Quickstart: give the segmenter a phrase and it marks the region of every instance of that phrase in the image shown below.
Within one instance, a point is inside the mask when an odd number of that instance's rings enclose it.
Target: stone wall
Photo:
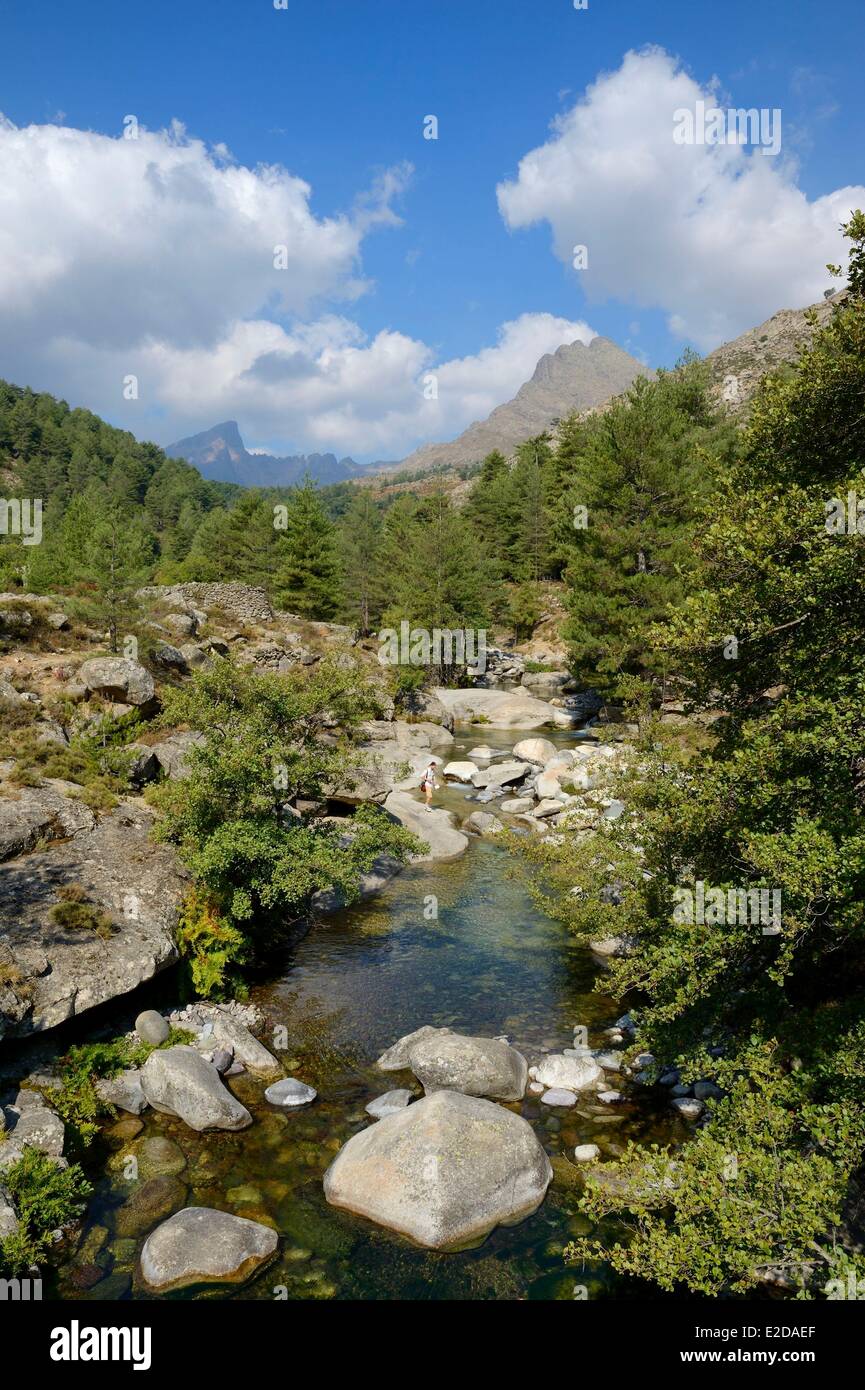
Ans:
[[[181,610],[189,606],[205,609],[213,607],[221,609],[240,621],[257,623],[273,621],[273,610],[265,589],[237,583],[215,583],[187,582],[175,585],[149,586],[140,590],[139,594],[142,598],[177,604]]]

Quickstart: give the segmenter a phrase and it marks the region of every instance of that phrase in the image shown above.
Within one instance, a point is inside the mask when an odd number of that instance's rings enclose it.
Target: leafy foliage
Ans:
[[[4,1171],[3,1183],[19,1218],[19,1231],[0,1242],[0,1270],[12,1277],[20,1276],[47,1256],[53,1242],[53,1232],[69,1224],[80,1215],[92,1189],[79,1166],[74,1164],[62,1169],[56,1161],[32,1148],[27,1148],[20,1159]]]
[[[287,922],[306,910],[314,892],[335,886],[349,901],[358,894],[360,878],[382,853],[405,859],[419,843],[375,807],[362,806],[351,819],[335,820],[325,815],[327,792],[361,775],[364,761],[353,745],[361,719],[377,713],[380,693],[353,671],[322,661],[312,673],[301,670],[284,676],[260,675],[222,660],[196,674],[186,686],[167,693],[165,718],[170,724],[185,723],[204,731],[204,741],[189,753],[190,776],[158,787],[152,795],[161,815],[157,835],[176,844],[200,890],[186,906],[182,929],[198,982],[211,991],[225,984],[235,966],[282,942]]]
[[[865,927],[865,757],[865,660],[861,616],[865,594],[865,538],[855,523],[841,532],[826,525],[835,503],[864,489],[865,439],[861,426],[865,376],[865,302],[854,293],[803,354],[795,372],[763,382],[737,456],[720,466],[715,490],[693,522],[693,586],[651,635],[690,693],[692,710],[710,718],[710,732],[687,747],[677,745],[667,726],[650,723],[627,780],[626,799],[634,813],[597,839],[569,836],[560,847],[528,847],[546,884],[537,886],[583,939],[612,932],[630,938],[634,949],[613,963],[612,991],[639,1004],[639,1048],[681,1069],[684,1081],[709,1078],[722,1090],[696,1135],[676,1156],[631,1152],[589,1178],[585,1208],[592,1218],[616,1215],[622,1235],[604,1255],[617,1269],[704,1293],[743,1292],[776,1277],[818,1298],[836,1271],[865,1268],[855,1217],[857,1182],[865,1157],[865,1009],[862,986]],[[772,889],[781,893],[780,932],[765,933],[753,920],[692,921],[675,911],[675,892],[701,881],[724,890]],[[589,1238],[574,1243],[574,1258],[598,1257],[599,1245]],[[618,904],[601,890],[614,879]]]

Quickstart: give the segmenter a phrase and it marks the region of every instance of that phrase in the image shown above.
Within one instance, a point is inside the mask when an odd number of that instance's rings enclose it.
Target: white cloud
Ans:
[[[16,128],[0,117],[0,325],[0,376],[57,392],[163,444],[235,416],[254,447],[398,457],[425,440],[453,435],[515,393],[542,355],[567,341],[595,336],[586,325],[543,313],[527,314],[501,327],[496,343],[473,356],[438,363],[434,348],[389,327],[369,338],[351,319],[328,308],[364,293],[359,257],[365,235],[400,221],[392,208],[412,173],[408,165],[383,171],[344,215],[318,219],[311,209],[311,186],[279,166],[240,167],[224,146],[208,147],[178,126],[156,133],[141,129],[136,140],[53,126]],[[439,398],[425,399],[422,378],[435,371]],[[123,383],[132,374],[138,381],[138,400],[124,400]],[[286,269],[274,269],[274,247],[283,246]]]
[[[91,346],[125,348],[151,337],[186,345],[214,342],[232,320],[268,309],[276,313],[303,313],[321,296],[355,299],[364,287],[356,274],[362,237],[375,223],[394,220],[389,202],[405,180],[405,171],[390,171],[355,214],[317,219],[310,207],[311,186],[279,166],[242,167],[233,162],[224,146],[209,150],[202,141],[188,137],[180,125],[156,133],[140,128],[137,140],[48,125],[17,129],[6,122],[0,130],[0,185],[5,189],[0,224],[0,312],[7,330],[33,336],[70,337]],[[285,269],[274,268],[275,247],[285,246]]]
[[[498,185],[500,214],[512,230],[546,221],[551,225],[555,255],[571,266],[575,245],[588,246],[589,268],[576,273],[591,299],[607,298],[666,311],[672,331],[708,349],[760,322],[782,307],[800,307],[820,299],[831,281],[825,266],[828,261],[846,261],[838,228],[854,207],[865,206],[865,188],[841,188],[811,201],[797,185],[796,164],[783,153],[776,158],[736,145],[680,145],[673,142],[673,112],[704,99],[710,106],[722,104],[714,83],[702,87],[666,52],[653,48],[627,54],[619,70],[601,75],[572,110],[553,121],[551,139],[521,159],[516,178]]]
[[[587,325],[540,312],[524,315],[500,328],[497,343],[473,356],[438,363],[431,347],[398,331],[385,330],[368,339],[353,321],[333,315],[290,328],[262,319],[237,321],[217,344],[189,348],[154,341],[124,356],[124,371],[139,378],[139,400],[122,404],[126,424],[137,433],[147,433],[140,424],[151,401],[159,401],[169,422],[160,432],[166,443],[226,418],[239,419],[247,444],[266,451],[287,447],[299,452],[332,451],[363,457],[401,457],[422,441],[451,437],[513,395],[532,372],[540,356],[576,339],[588,343],[595,334]],[[54,371],[59,377],[97,385],[118,419],[120,388],[116,354],[69,343],[54,345]],[[431,374],[437,379],[438,398],[427,399],[424,387]]]

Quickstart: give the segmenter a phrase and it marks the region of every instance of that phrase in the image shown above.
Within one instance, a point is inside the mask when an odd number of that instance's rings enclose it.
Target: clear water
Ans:
[[[517,1227],[495,1231],[479,1249],[455,1255],[418,1250],[402,1238],[325,1204],[322,1176],[343,1142],[370,1122],[363,1108],[375,1096],[407,1079],[373,1070],[374,1059],[400,1036],[426,1023],[489,1036],[505,1035],[534,1062],[545,1051],[570,1046],[575,1023],[598,1031],[616,1017],[616,1002],[595,991],[597,972],[586,952],[574,945],[563,928],[536,910],[515,873],[511,857],[493,841],[473,840],[462,860],[405,871],[372,901],[322,920],[294,950],[281,977],[253,994],[272,1026],[285,1028],[289,1047],[280,1056],[288,1072],[317,1087],[319,1100],[296,1113],[277,1113],[263,1101],[261,1086],[248,1077],[233,1078],[232,1089],[254,1113],[254,1126],[239,1134],[196,1135],[179,1122],[149,1111],[135,1140],[120,1137],[139,1122],[108,1126],[96,1157],[114,1170],[102,1170],[89,1214],[85,1245],[62,1270],[59,1293],[72,1298],[146,1297],[134,1272],[146,1231],[172,1211],[189,1204],[214,1206],[276,1226],[282,1238],[279,1259],[242,1288],[187,1290],[175,1297],[266,1299],[573,1299],[584,1285],[590,1297],[629,1297],[635,1287],[613,1279],[604,1267],[574,1270],[561,1257],[567,1239],[592,1229],[577,1209],[581,1177],[571,1158],[575,1144],[594,1141],[610,1156],[620,1151],[626,1138],[657,1138],[657,1121],[648,1109],[629,1104],[610,1110],[590,1102],[552,1114],[531,1098],[514,1107],[531,1122],[554,1162],[556,1176],[541,1211]],[[173,1140],[174,1176],[162,1180],[158,1211],[135,1214],[139,1184],[125,1180],[122,1160],[153,1135]],[[509,748],[520,735],[483,729],[459,735],[453,756],[460,756],[480,741]],[[464,791],[447,787],[435,799],[465,815],[473,808]],[[437,918],[429,916],[430,895],[437,899]]]

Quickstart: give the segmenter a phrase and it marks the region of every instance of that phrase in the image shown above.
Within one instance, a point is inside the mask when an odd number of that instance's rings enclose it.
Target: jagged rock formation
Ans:
[[[424,445],[395,467],[402,469],[422,469],[443,466],[454,467],[478,461],[496,448],[509,457],[521,442],[542,432],[558,419],[598,406],[627,389],[637,375],[654,376],[652,371],[607,338],[595,337],[588,346],[580,342],[565,344],[540,359],[530,380],[523,385],[511,401],[497,407],[485,421],[475,423],[451,443]]]
[[[320,484],[330,484],[364,475],[367,469],[348,457],[339,460],[331,453],[277,457],[263,453],[251,453],[245,447],[236,421],[226,421],[171,445],[165,451],[170,458],[182,458],[197,468],[207,478],[250,486],[289,486],[302,482],[305,475]]]

